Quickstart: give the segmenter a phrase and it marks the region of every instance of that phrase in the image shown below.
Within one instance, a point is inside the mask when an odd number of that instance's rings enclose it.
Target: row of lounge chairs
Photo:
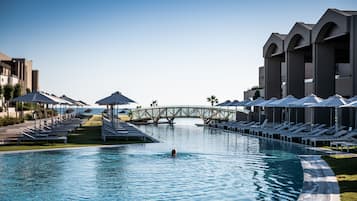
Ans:
[[[266,119],[263,123],[256,122],[252,121],[251,122],[243,121],[238,122],[232,121],[220,123],[211,124],[208,126],[227,130],[239,132],[248,134],[267,138],[278,139],[283,141],[299,143],[314,146],[328,145],[338,147],[346,147],[357,146],[357,129],[348,128],[347,131],[345,126],[341,126],[337,128],[337,130],[335,126],[328,127],[324,124],[316,124],[300,123],[284,122],[277,124],[268,123]]]
[[[35,142],[49,142],[62,141],[67,144],[67,137],[68,133],[73,131],[77,128],[80,127],[84,120],[85,119],[73,118],[57,121],[55,123],[51,124],[46,124],[41,126],[37,128],[33,127],[27,127],[22,130],[21,133],[20,137],[16,138],[18,143],[30,141]]]
[[[103,141],[105,141],[109,138],[114,138],[118,139],[123,138],[127,140],[128,140],[129,136],[131,138],[135,138],[140,139],[144,141],[156,141],[156,140],[142,132],[134,126],[130,124],[121,121],[117,119],[109,118],[107,114],[103,112],[102,119],[102,137]]]

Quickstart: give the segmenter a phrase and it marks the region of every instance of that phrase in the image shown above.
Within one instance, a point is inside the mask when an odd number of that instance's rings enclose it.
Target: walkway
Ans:
[[[303,170],[304,174],[304,181],[302,191],[298,199],[300,201],[340,201],[340,195],[339,186],[336,178],[334,173],[326,162],[322,159],[320,155],[301,155],[300,157]]]
[[[152,121],[156,123],[161,119],[165,119],[172,123],[175,118],[200,118],[207,122],[211,120],[221,120],[228,121],[226,120],[234,121],[236,118],[236,113],[241,113],[246,115],[246,110],[241,111],[229,109],[225,109],[221,107],[196,106],[161,106],[159,107],[142,108],[132,109],[132,119],[130,120],[137,121]]]

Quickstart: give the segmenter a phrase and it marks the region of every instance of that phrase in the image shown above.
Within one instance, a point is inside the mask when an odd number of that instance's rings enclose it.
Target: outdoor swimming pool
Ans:
[[[302,187],[303,175],[297,154],[314,154],[311,152],[297,146],[215,130],[211,130],[194,126],[191,122],[183,121],[172,127],[167,125],[153,126],[141,126],[143,130],[162,141],[162,143],[149,144],[129,145],[116,148],[89,148],[74,150],[39,152],[15,154],[0,154],[0,200],[129,200],[296,200]],[[174,146],[178,152],[177,158],[170,158],[170,151]]]

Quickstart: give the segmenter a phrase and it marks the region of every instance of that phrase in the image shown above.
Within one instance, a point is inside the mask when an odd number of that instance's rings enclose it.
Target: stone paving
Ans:
[[[336,177],[334,173],[326,162],[322,159],[320,155],[301,155],[300,158],[304,174],[304,181],[302,191],[298,199],[300,201],[340,201],[340,192],[338,182]]]

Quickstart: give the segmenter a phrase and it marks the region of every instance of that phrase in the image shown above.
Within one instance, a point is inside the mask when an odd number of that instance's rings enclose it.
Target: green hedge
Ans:
[[[20,119],[12,117],[0,117],[0,126],[4,126],[16,124],[21,123],[25,122],[24,121],[23,119]]]

